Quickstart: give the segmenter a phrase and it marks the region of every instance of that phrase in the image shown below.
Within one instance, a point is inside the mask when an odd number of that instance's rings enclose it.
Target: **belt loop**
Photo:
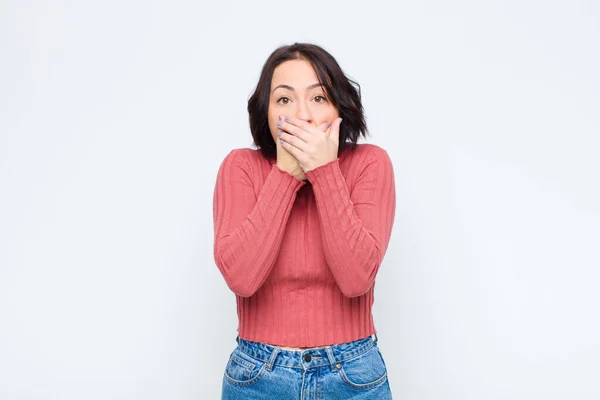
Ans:
[[[326,346],[325,348],[330,364],[330,366],[333,372],[337,372],[335,371],[339,368],[334,356],[333,353],[331,346]]]
[[[239,345],[239,336],[240,335],[236,336],[236,341]]]
[[[377,343],[378,339],[377,335],[375,332],[371,337],[374,343]]]
[[[275,360],[277,356],[281,351],[281,348],[276,346],[273,346],[273,350],[268,361],[266,365],[266,367],[270,372],[273,368],[273,367]]]

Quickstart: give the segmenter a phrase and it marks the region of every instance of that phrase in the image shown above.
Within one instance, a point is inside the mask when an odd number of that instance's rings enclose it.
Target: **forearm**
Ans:
[[[306,173],[312,184],[319,216],[323,248],[328,263],[333,275],[341,290],[347,297],[354,297],[364,294],[373,284],[387,248],[393,222],[395,209],[395,191],[390,166],[379,163],[373,167],[379,170],[373,170],[361,183],[352,199],[339,166],[339,159]]]
[[[273,165],[251,211],[237,226],[232,226],[227,220],[230,216],[220,204],[236,201],[244,201],[248,199],[225,198],[224,187],[218,187],[214,197],[219,196],[223,201],[214,203],[215,226],[214,257],[217,265],[231,290],[240,296],[248,297],[255,293],[264,282],[271,271],[278,255],[284,232],[297,192],[304,183],[293,176]]]

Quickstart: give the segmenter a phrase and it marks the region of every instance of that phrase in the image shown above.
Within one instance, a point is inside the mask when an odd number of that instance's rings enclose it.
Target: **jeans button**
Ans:
[[[305,362],[310,362],[312,358],[310,354],[305,354],[304,357]]]

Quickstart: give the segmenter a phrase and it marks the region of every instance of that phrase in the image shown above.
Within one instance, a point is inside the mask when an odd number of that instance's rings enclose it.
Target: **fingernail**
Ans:
[[[282,122],[280,118],[277,122],[277,126],[281,126],[282,124]]]
[[[290,117],[289,116],[285,116],[285,120],[288,121],[290,120]]]
[[[327,129],[330,125],[327,121],[326,124]]]
[[[279,131],[278,129],[277,136],[281,136],[282,133],[280,129]]]

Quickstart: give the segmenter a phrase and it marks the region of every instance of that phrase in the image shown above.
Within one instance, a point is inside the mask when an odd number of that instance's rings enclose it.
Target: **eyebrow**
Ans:
[[[290,86],[285,84],[281,84],[274,88],[272,92],[274,92],[276,89],[281,88],[287,89],[293,92],[295,92],[295,90],[294,88]],[[316,87],[323,86],[319,83],[315,83],[306,87],[306,89],[311,89]]]

